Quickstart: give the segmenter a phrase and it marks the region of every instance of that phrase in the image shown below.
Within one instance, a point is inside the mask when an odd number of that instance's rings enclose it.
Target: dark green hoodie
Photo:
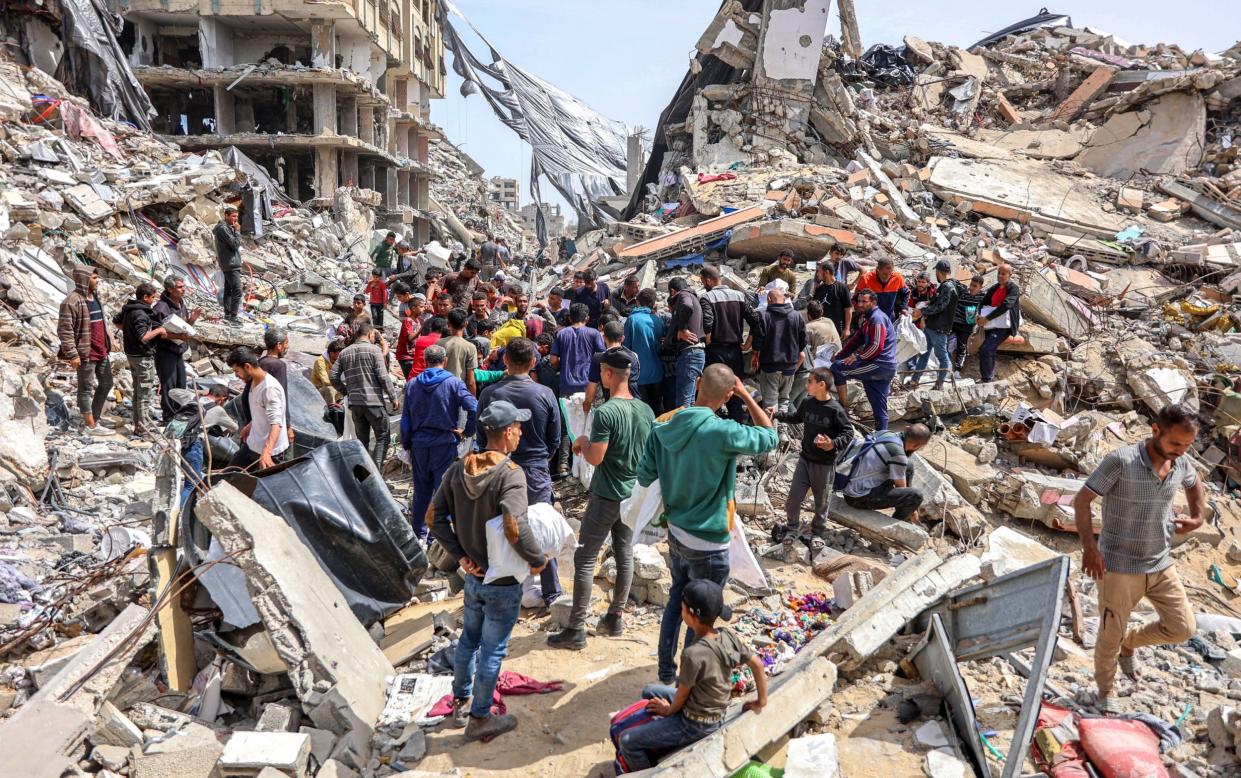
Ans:
[[[773,450],[779,441],[774,429],[744,425],[720,418],[708,407],[693,406],[677,411],[668,421],[656,425],[647,440],[646,449],[637,469],[638,482],[645,486],[659,479],[665,508],[664,516],[668,522],[704,540],[715,543],[728,543],[735,509],[736,456],[741,455],[757,455]]]

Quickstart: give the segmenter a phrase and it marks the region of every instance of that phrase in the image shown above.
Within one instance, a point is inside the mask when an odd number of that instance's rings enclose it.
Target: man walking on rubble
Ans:
[[[857,456],[849,481],[843,490],[845,502],[853,508],[876,510],[893,508],[893,519],[918,523],[918,509],[923,501],[923,495],[911,486],[913,478],[913,464],[912,455],[925,446],[931,436],[931,430],[924,424],[913,424],[900,433],[880,430],[859,444],[864,447]]]
[[[412,488],[411,517],[415,532],[423,543],[427,541],[426,514],[432,498],[442,479],[443,474],[457,457],[459,444],[463,438],[475,435],[475,420],[478,403],[463,381],[445,368],[448,357],[446,349],[438,343],[427,348],[424,354],[427,368],[406,385],[400,424],[401,446],[409,452],[412,472]],[[462,410],[468,415],[464,427],[458,427]]]
[[[725,364],[708,365],[697,382],[695,405],[675,411],[667,422],[654,426],[636,472],[637,482],[646,487],[659,479],[665,508],[663,516],[667,521],[672,580],[668,603],[662,617],[658,650],[658,680],[669,685],[677,678],[675,655],[681,623],[681,592],[689,581],[706,578],[724,586],[729,574],[728,546],[736,515],[735,509],[736,457],[744,455],[757,455],[773,450],[779,441],[772,421],[747,390],[743,382]],[[754,426],[747,426],[715,415],[733,394],[740,395]],[[692,631],[685,636],[688,645]]]
[[[170,396],[172,389],[185,389],[187,384],[184,356],[189,338],[187,334],[177,334],[166,331],[155,343],[155,366],[158,377],[162,418],[164,423],[170,422],[175,410]],[[185,302],[185,281],[171,274],[164,278],[164,292],[153,307],[156,324],[162,324],[175,315],[192,326],[202,314],[202,310],[197,308],[191,311]]]
[[[874,295],[878,307],[889,320],[896,321],[909,304],[910,292],[903,276],[895,271],[894,261],[889,257],[882,257],[877,260],[876,268],[860,276],[855,287],[854,296],[854,306],[856,312],[857,307],[856,303],[859,295],[867,290]],[[858,310],[855,314],[855,319],[860,312]]]
[[[940,366],[934,386],[935,391],[942,389],[951,363],[948,348],[948,342],[953,330],[960,288],[955,280],[950,279],[951,265],[947,259],[941,259],[936,263],[935,270],[937,284],[935,294],[925,307],[914,311],[913,317],[924,324],[923,329],[928,349],[914,360],[914,383],[920,383],[922,375],[933,353]]]
[[[510,458],[522,437],[522,423],[531,416],[506,401],[492,402],[477,418],[486,438],[486,450],[454,462],[448,469],[433,500],[431,530],[437,540],[458,562],[465,581],[463,628],[455,652],[451,728],[464,727],[466,740],[489,739],[513,730],[518,722],[513,714],[492,715],[493,694],[508,647],[509,637],[521,609],[522,589],[519,579],[509,575],[484,584],[489,559],[486,526],[491,518],[501,515],[505,539],[536,575],[548,564],[527,522],[527,491],[523,469]]]
[[[224,219],[213,228],[219,267],[224,277],[223,306],[225,321],[230,324],[239,324],[239,313],[243,300],[241,271],[242,263],[240,252],[241,238],[239,222],[239,214],[235,206],[228,205],[224,206]]]
[[[399,402],[385,367],[383,353],[376,343],[377,333],[370,322],[363,322],[358,326],[354,343],[342,351],[332,368],[330,376],[333,386],[347,397],[358,440],[371,455],[377,469],[382,469],[391,437],[389,412],[384,400],[385,396],[395,409]],[[370,446],[372,432],[375,437],[374,449]]]
[[[77,405],[86,427],[94,431],[113,386],[113,380],[108,357],[112,344],[102,304],[96,294],[99,282],[98,271],[84,266],[73,268],[74,290],[68,294],[59,308],[57,334],[60,341],[58,357],[67,361],[76,372],[77,384]]]
[[[636,468],[655,420],[652,410],[646,403],[633,397],[629,383],[631,371],[638,367],[634,354],[621,346],[600,354],[600,381],[611,397],[596,409],[589,436],[580,436],[573,444],[574,453],[596,468],[589,487],[589,498],[579,532],[579,543],[574,555],[573,606],[566,629],[547,638],[550,646],[580,650],[586,647],[585,625],[592,592],[596,557],[610,534],[616,564],[616,579],[607,613],[599,622],[595,630],[602,635],[618,638],[623,632],[622,616],[632,578],[632,529],[622,521],[620,506],[632,493],[636,477]]]
[[[897,370],[896,352],[897,338],[893,322],[878,308],[876,292],[863,290],[855,294],[854,306],[855,310],[854,329],[831,365],[831,371],[837,388],[841,406],[849,409],[847,379],[854,378],[861,382],[874,416],[875,430],[886,430],[889,422],[887,407],[891,381]]]
[[[1172,534],[1190,532],[1203,524],[1206,504],[1204,487],[1188,454],[1200,428],[1197,416],[1185,406],[1174,404],[1163,407],[1152,424],[1152,437],[1109,453],[1089,477],[1074,499],[1076,528],[1083,547],[1082,567],[1098,584],[1099,631],[1093,657],[1099,709],[1106,714],[1119,713],[1119,706],[1112,694],[1117,665],[1130,681],[1139,681],[1135,652],[1140,646],[1181,643],[1193,636],[1197,625],[1171,554]],[[1131,630],[1127,628],[1132,609],[1145,597],[1159,617]],[[1102,523],[1099,538],[1095,539],[1091,504],[1102,497]],[[1190,515],[1174,514],[1173,502],[1180,489],[1185,489]]]
[[[997,283],[988,288],[983,294],[983,305],[977,317],[977,325],[984,331],[984,339],[979,351],[979,368],[982,383],[989,383],[995,380],[996,354],[1000,345],[1010,337],[1018,334],[1021,322],[1020,298],[1022,289],[1013,278],[1014,270],[1011,265],[1001,264],[997,269]]]
[[[136,289],[134,298],[125,303],[116,320],[121,326],[124,349],[132,375],[133,387],[131,402],[132,406],[133,434],[139,436],[145,434],[151,422],[151,395],[155,388],[155,365],[156,345],[151,342],[165,334],[164,328],[156,325],[152,307],[158,291],[151,283],[141,283]]]
[[[763,326],[763,336],[755,339],[753,344],[752,365],[759,373],[759,386],[763,403],[769,414],[777,411],[783,413],[789,410],[795,374],[804,361],[807,342],[805,318],[785,301],[785,292],[777,288],[769,291],[767,308],[762,312]]]
[[[765,333],[764,322],[749,295],[722,284],[721,272],[714,266],[705,263],[698,274],[705,290],[699,299],[702,313],[702,326],[706,335],[705,364],[725,364],[737,375],[744,375],[742,345],[745,341],[745,326],[749,326],[749,337],[755,342],[762,343]],[[735,396],[726,405],[726,416],[735,421],[743,421],[742,403],[739,397]]]

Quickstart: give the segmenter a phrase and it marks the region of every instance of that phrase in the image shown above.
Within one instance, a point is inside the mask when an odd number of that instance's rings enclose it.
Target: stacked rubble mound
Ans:
[[[467,246],[481,244],[489,233],[493,238],[503,238],[516,253],[523,253],[530,248],[525,243],[524,225],[518,215],[490,201],[482,169],[458,148],[446,140],[431,142],[429,149],[430,163],[437,172],[431,183],[431,196],[436,210],[435,223],[441,242],[459,242]]]

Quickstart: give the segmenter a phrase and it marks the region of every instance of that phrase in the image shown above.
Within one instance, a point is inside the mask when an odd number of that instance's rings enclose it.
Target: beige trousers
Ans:
[[[1135,649],[1141,646],[1179,643],[1188,640],[1196,631],[1195,620],[1185,591],[1174,565],[1158,572],[1147,574],[1127,574],[1106,572],[1098,588],[1100,623],[1095,650],[1095,677],[1099,695],[1111,694],[1117,668],[1120,649]],[[1129,615],[1142,598],[1149,599],[1159,618],[1132,629],[1128,629]]]

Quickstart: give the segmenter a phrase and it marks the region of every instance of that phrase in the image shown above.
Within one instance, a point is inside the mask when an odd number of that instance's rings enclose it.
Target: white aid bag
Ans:
[[[745,536],[740,518],[735,517],[728,547],[730,571],[729,577],[753,589],[765,589],[768,585],[763,571]]]
[[[620,510],[622,522],[633,531],[634,543],[653,545],[664,538],[665,528],[651,525],[664,511],[661,486],[658,478],[647,487],[635,483],[632,495],[621,503]]]
[[[910,314],[904,312],[900,317],[896,326],[898,341],[896,359],[898,364],[902,364],[912,358],[925,353],[927,346],[924,333],[915,325]]]
[[[561,514],[545,502],[528,506],[527,521],[540,551],[548,557],[557,557],[571,552],[576,546],[576,536],[572,528]],[[487,521],[486,528],[488,567],[483,583],[489,583],[501,578],[512,577],[522,580],[530,575],[530,564],[522,557],[508,540],[504,533],[503,516],[497,516]]]
[[[571,440],[576,440],[579,436],[588,435],[593,421],[593,410],[589,413],[583,410],[583,405],[585,397],[584,393],[575,393],[562,401],[567,429]],[[581,456],[573,455],[571,474],[578,479],[584,489],[588,489],[595,469]]]

